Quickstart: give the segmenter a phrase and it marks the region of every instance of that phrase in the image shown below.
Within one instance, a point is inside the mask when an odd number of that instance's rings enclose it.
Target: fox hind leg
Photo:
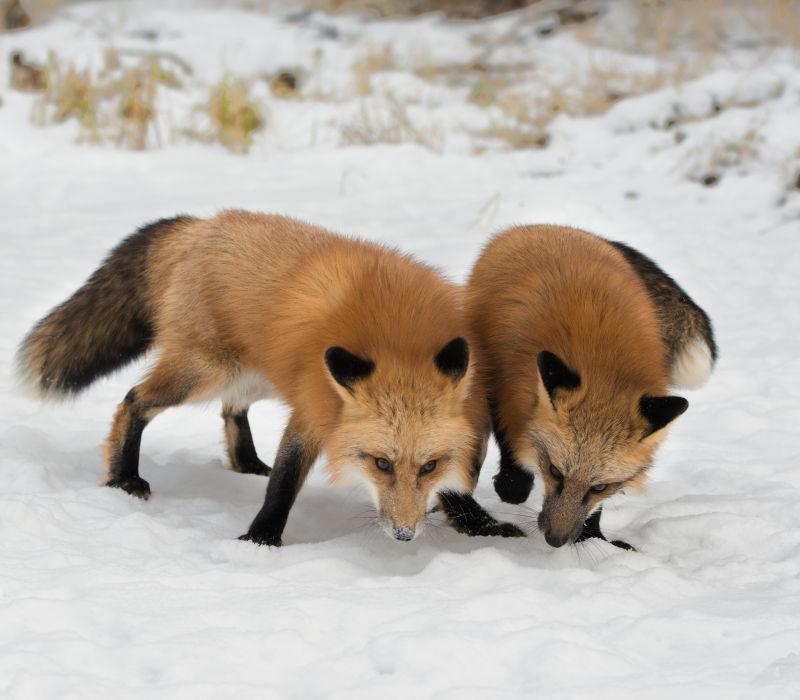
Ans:
[[[271,471],[270,467],[258,458],[253,441],[248,416],[248,408],[236,409],[228,405],[224,405],[222,414],[224,425],[227,451],[232,469],[240,473],[269,475]]]
[[[138,467],[142,433],[149,422],[164,409],[182,403],[197,385],[196,381],[187,377],[186,373],[173,370],[174,365],[161,361],[146,380],[129,391],[122,403],[118,405],[105,446],[105,458],[107,471],[105,485],[122,489],[128,493],[145,500],[149,498],[151,492],[148,482],[140,477]]]
[[[114,417],[111,432],[106,442],[105,453],[107,472],[105,486],[120,488],[130,494],[146,500],[150,495],[149,483],[140,477],[138,471],[139,453],[142,433],[148,421],[136,407],[135,388],[126,395],[125,399],[118,407]]]

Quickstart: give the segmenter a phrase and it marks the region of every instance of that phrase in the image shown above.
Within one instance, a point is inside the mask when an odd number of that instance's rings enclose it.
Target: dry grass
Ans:
[[[144,55],[132,65],[127,65],[116,51],[108,50],[104,57],[104,67],[96,73],[87,68],[79,69],[71,64],[62,62],[54,52],[50,53],[44,70],[45,82],[44,90],[33,111],[33,122],[41,126],[75,120],[79,125],[79,141],[97,143],[110,141],[126,148],[141,150],[160,140],[155,123],[157,90],[160,85],[176,87],[180,84],[174,74],[162,68],[160,60],[155,55]]]
[[[476,19],[522,8],[535,3],[538,0],[309,0],[305,4],[312,8],[332,12],[366,12],[383,17],[398,17],[413,16],[433,12],[440,12],[453,19]]]
[[[165,62],[178,65],[185,74],[192,70],[178,58],[169,54],[135,53],[133,60],[110,48],[104,55],[104,64],[100,70],[81,69],[61,61],[55,53],[49,53],[47,64],[42,68],[44,82],[41,96],[34,107],[32,119],[38,125],[56,124],[74,120],[79,124],[79,141],[91,143],[112,142],[124,148],[140,150],[163,143],[158,127],[158,90],[163,87],[174,89],[182,87],[182,83],[175,73],[164,67]],[[205,131],[186,129],[184,133],[207,142],[218,141],[231,151],[243,153],[249,150],[254,134],[265,126],[261,106],[250,97],[250,85],[245,81],[228,76],[210,89],[208,99],[199,109],[208,116],[210,127]]]
[[[102,141],[99,110],[100,96],[100,86],[89,69],[79,70],[71,64],[63,64],[54,52],[50,52],[44,71],[45,88],[42,95],[34,107],[33,122],[40,126],[44,126],[50,123],[62,123],[75,118],[80,127],[79,140],[96,143]]]
[[[800,148],[799,146],[790,160],[788,168],[790,173],[789,178],[790,182],[789,187],[791,189],[800,190]]]
[[[227,75],[221,81],[210,88],[207,101],[198,107],[198,111],[207,115],[210,121],[210,129],[206,131],[195,129],[185,129],[185,134],[197,140],[208,142],[217,141],[234,153],[247,153],[252,145],[253,136],[264,128],[265,122],[262,106],[251,97],[251,83],[242,79]]]
[[[682,64],[650,70],[636,70],[620,64],[595,64],[582,71],[573,79],[564,79],[557,83],[548,83],[547,78],[540,76],[534,80],[529,76],[525,87],[515,87],[515,82],[511,75],[480,79],[474,83],[470,95],[470,101],[484,107],[497,106],[502,114],[502,118],[492,120],[488,128],[477,135],[483,138],[502,141],[512,149],[543,148],[549,143],[548,128],[552,120],[563,114],[574,117],[589,117],[603,114],[621,100],[654,91],[669,85],[677,84],[695,76],[690,68]]]
[[[402,103],[391,93],[386,93],[384,104],[371,106],[363,100],[358,116],[352,121],[341,126],[341,145],[362,145],[416,143],[431,150],[440,151],[443,144],[443,134],[440,129],[429,126],[422,128],[416,126],[408,114],[407,106]]]
[[[502,142],[509,148],[515,150],[541,149],[548,146],[550,139],[549,134],[544,130],[540,130],[535,127],[519,123],[505,123],[493,120],[487,128],[476,134],[481,140],[496,141]],[[475,153],[483,152],[485,148],[481,145],[476,145]]]
[[[598,45],[606,45],[654,55],[663,58],[667,57],[678,48],[687,48],[702,56],[717,53],[731,43],[732,36],[753,46],[791,46],[800,49],[800,3],[795,0],[628,0],[635,22],[633,31],[621,33],[602,33],[590,25],[579,30],[583,39]]]
[[[371,95],[373,91],[371,79],[374,74],[397,69],[397,60],[392,43],[388,42],[378,47],[372,46],[367,48],[363,55],[353,63],[352,67],[357,93],[362,96]]]
[[[738,166],[756,159],[763,140],[761,134],[763,130],[761,126],[751,126],[741,137],[735,140],[725,140],[715,146],[708,155],[708,169],[715,172]]]
[[[754,122],[739,136],[730,136],[714,140],[709,143],[700,144],[687,153],[688,167],[688,177],[707,186],[712,186],[717,184],[727,170],[745,166],[758,160],[761,147],[763,143],[763,124]]]

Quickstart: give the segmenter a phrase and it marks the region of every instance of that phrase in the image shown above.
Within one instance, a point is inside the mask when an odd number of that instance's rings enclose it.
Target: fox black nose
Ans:
[[[406,526],[400,527],[394,527],[393,534],[395,539],[401,541],[411,541],[414,537],[414,532],[411,528]]]
[[[566,543],[568,539],[567,537],[560,537],[556,536],[549,532],[545,533],[545,539],[547,543],[551,546],[556,548],[560,547]]]

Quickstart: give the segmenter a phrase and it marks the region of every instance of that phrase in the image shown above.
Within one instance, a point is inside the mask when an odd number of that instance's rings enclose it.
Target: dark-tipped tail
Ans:
[[[155,240],[186,219],[180,217],[156,222],[140,229],[120,243],[80,289],[36,324],[20,345],[17,356],[17,369],[21,380],[41,399],[56,399],[78,394],[99,378],[123,366],[145,352],[153,342],[154,330],[148,282],[148,255]]]
[[[696,389],[707,381],[717,360],[718,351],[710,319],[704,310],[696,304],[680,286],[650,258],[624,243],[608,241],[621,252],[643,281],[655,305],[662,328],[662,333],[667,349],[667,358],[672,386],[680,388]]]

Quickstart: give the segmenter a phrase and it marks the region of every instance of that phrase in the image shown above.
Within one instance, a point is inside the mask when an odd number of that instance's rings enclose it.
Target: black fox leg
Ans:
[[[260,460],[256,453],[248,418],[248,408],[235,410],[228,406],[223,406],[222,418],[223,416],[227,450],[232,470],[242,473],[268,475],[272,469]]]
[[[524,537],[525,533],[517,526],[511,523],[497,521],[470,495],[449,491],[440,494],[440,500],[444,511],[454,529],[470,536]]]
[[[261,545],[281,546],[282,542],[281,538],[292,506],[318,453],[318,448],[307,440],[305,436],[293,427],[293,421],[291,420],[284,434],[271,473],[266,492],[264,504],[250,526],[247,533],[238,539],[249,540]]]
[[[580,542],[592,538],[596,538],[608,541],[602,532],[600,526],[600,521],[602,508],[599,508],[584,522],[582,534],[577,538],[576,542]],[[621,540],[615,540],[610,543],[623,549],[635,551],[635,548],[629,544]]]
[[[495,491],[502,501],[514,504],[520,504],[526,501],[532,490],[535,477],[515,460],[506,442],[504,434],[495,421],[495,433],[501,456],[499,469],[493,478]]]
[[[138,469],[140,446],[142,433],[148,422],[141,412],[132,407],[135,402],[135,389],[132,389],[118,409],[115,417],[113,429],[106,446],[107,474],[105,485],[120,488],[128,493],[143,499],[150,498],[150,489],[148,482],[139,476]]]
[[[139,456],[142,433],[147,424],[159,413],[168,407],[181,403],[195,386],[195,382],[187,379],[185,374],[174,374],[167,363],[160,363],[147,380],[129,391],[122,403],[118,405],[105,446],[105,458],[107,471],[105,485],[122,489],[128,493],[146,500],[151,494],[149,483],[139,476]]]

